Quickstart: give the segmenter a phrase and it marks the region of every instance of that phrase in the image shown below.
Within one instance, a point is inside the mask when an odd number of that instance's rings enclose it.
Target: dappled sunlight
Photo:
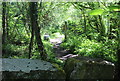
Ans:
[[[54,2],[47,2],[41,1],[39,2],[11,2],[3,2],[0,6],[2,12],[0,16],[0,23],[1,27],[0,27],[2,31],[0,32],[1,38],[2,54],[2,58],[6,58],[4,63],[7,68],[3,73],[5,73],[3,78],[17,78],[21,79],[21,77],[25,79],[40,79],[44,78],[49,77],[48,79],[55,79],[60,77],[61,80],[72,79],[82,79],[80,80],[87,79],[94,79],[100,81],[97,79],[118,79],[120,74],[120,27],[119,29],[120,20],[119,16],[120,6],[119,7],[120,2],[116,2],[114,1],[109,3],[101,2]],[[11,72],[8,67],[12,68]],[[18,71],[19,68],[23,70]],[[27,72],[25,74],[24,68]],[[38,63],[34,62],[38,59],[37,61]],[[9,75],[11,77],[5,77]],[[32,63],[28,62],[31,61]],[[49,66],[50,63],[50,68]]]

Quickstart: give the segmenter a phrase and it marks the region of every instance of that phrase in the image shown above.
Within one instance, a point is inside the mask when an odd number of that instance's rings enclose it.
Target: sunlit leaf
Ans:
[[[102,9],[96,9],[91,11],[88,13],[91,15],[100,15],[105,11]]]
[[[108,9],[114,11],[120,11],[120,6],[109,6]]]

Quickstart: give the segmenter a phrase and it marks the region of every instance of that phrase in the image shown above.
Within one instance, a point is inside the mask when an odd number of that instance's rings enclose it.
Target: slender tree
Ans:
[[[38,12],[37,11],[38,7],[38,3],[36,2],[30,2],[30,13],[31,17],[30,15],[31,19],[31,25],[32,29],[35,29],[33,30],[34,32],[31,33],[34,33],[35,31],[35,35],[36,40],[38,47],[39,53],[40,51],[41,58],[42,60],[46,60],[47,59],[47,55],[43,45],[40,33],[40,29],[41,29],[38,25],[38,20],[37,22],[38,18]],[[43,2],[39,3],[42,4],[42,3]],[[32,38],[31,37],[31,39],[32,39]]]
[[[118,20],[117,24],[118,22],[117,27],[118,28],[117,39],[118,43],[117,50],[116,55],[117,53],[117,58],[116,71],[115,79],[117,79],[119,81],[120,79],[120,20],[119,22],[120,16],[120,11],[116,12],[118,13],[118,17],[117,20]],[[117,4],[120,5],[120,2]]]
[[[67,22],[65,20],[65,25],[62,27],[64,27],[64,31],[65,39],[64,41],[68,40],[67,39]]]
[[[7,34],[7,30],[6,17],[6,2],[3,2],[2,5],[3,5],[2,16],[2,26],[3,30],[2,39],[2,44],[5,44],[6,42]]]

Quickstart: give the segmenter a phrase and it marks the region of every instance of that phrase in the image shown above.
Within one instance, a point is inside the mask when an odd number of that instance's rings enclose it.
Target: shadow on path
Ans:
[[[52,39],[51,38],[50,43],[53,44],[54,54],[55,52],[56,57],[62,60],[67,60],[65,59],[70,58],[78,56],[79,55],[74,55],[70,53],[70,50],[66,50],[66,49],[60,47],[60,44],[62,44],[62,39],[64,38],[60,37],[56,37],[58,38]]]

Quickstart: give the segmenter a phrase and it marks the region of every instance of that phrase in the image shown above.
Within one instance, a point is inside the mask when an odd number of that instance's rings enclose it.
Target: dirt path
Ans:
[[[54,45],[53,47],[55,55],[56,55],[56,57],[62,60],[66,60],[68,58],[73,57],[78,55],[76,55],[70,54],[70,51],[60,47],[60,44],[62,44],[63,39],[62,41],[63,37],[64,36],[58,36],[58,37],[54,39],[50,39],[50,43]]]
[[[62,42],[64,38],[64,36],[62,35],[60,35],[54,39],[50,39],[50,43],[53,44],[54,53],[57,55],[55,56],[59,58],[67,54],[68,51],[60,47],[60,45]]]

